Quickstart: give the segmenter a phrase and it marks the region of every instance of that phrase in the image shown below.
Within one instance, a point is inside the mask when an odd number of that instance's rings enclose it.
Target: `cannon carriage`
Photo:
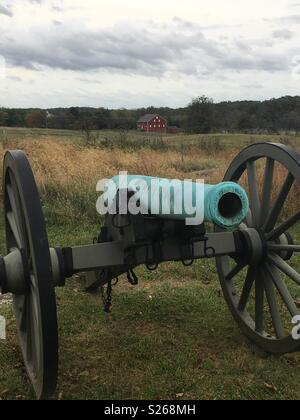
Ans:
[[[215,258],[220,281],[226,302],[235,320],[243,333],[254,346],[269,354],[285,354],[300,350],[300,342],[292,335],[293,321],[300,313],[297,302],[299,296],[300,276],[296,255],[299,251],[297,224],[300,220],[300,207],[296,195],[300,179],[300,156],[288,147],[279,144],[263,143],[249,146],[236,157],[229,167],[221,184],[209,187],[205,193],[204,223],[191,226],[186,224],[184,218],[167,215],[160,211],[156,214],[142,214],[132,215],[117,213],[107,215],[96,242],[91,245],[50,249],[37,187],[26,155],[21,151],[7,152],[4,161],[3,190],[6,233],[7,255],[0,258],[0,293],[12,293],[20,344],[27,372],[38,399],[50,398],[56,388],[58,369],[58,337],[55,288],[64,286],[67,279],[78,273],[85,273],[87,291],[92,291],[107,285],[106,310],[109,310],[112,281],[125,273],[132,284],[138,283],[134,269],[143,264],[150,270],[155,270],[159,264],[169,261],[178,261],[190,266],[196,259]],[[294,211],[289,214],[284,209],[289,200],[294,201]],[[207,227],[209,221],[215,226],[212,232]],[[126,191],[128,198],[132,191]]]

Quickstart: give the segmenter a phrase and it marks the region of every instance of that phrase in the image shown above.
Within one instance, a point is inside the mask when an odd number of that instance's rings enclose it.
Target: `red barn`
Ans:
[[[167,120],[164,118],[156,114],[146,114],[138,120],[137,125],[138,130],[140,130],[146,132],[153,132],[166,133],[167,131]]]

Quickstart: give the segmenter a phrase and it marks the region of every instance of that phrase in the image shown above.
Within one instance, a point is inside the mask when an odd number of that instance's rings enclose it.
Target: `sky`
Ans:
[[[0,107],[54,107],[85,106],[115,108],[134,108],[152,106],[166,106],[175,107],[186,106],[194,97],[205,95],[213,98],[215,102],[226,100],[259,100],[288,95],[300,95],[300,0],[124,0],[0,0]]]

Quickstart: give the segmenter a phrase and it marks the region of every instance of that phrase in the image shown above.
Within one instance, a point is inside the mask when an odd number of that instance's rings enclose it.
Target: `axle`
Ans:
[[[216,233],[214,234],[208,234],[205,240],[183,245],[179,244],[175,244],[171,241],[167,240],[160,244],[160,251],[159,255],[155,255],[154,247],[147,245],[125,249],[124,244],[120,241],[115,241],[107,243],[101,243],[70,248],[51,248],[50,252],[54,286],[59,287],[65,285],[65,279],[77,273],[98,271],[109,269],[118,272],[118,275],[125,273],[130,269],[143,264],[147,264],[151,261],[157,260],[157,262],[177,261],[190,259],[194,260],[207,257],[212,257],[224,255],[228,253],[232,254],[236,253],[237,249],[236,236],[232,233]],[[13,249],[6,257],[0,257],[0,289],[3,294],[8,292],[17,295],[21,295],[26,293],[26,285],[30,278],[30,265],[27,264],[26,257],[22,251],[18,249]]]
[[[156,267],[161,263],[172,261],[192,262],[199,259],[212,258],[228,255],[233,256],[240,265],[251,263],[258,264],[267,251],[264,239],[256,229],[247,228],[233,232],[220,232],[207,234],[200,239],[183,243],[169,237],[160,243],[144,244],[128,247],[120,240],[83,246],[64,248],[50,248],[50,253],[54,287],[63,287],[67,278],[79,273],[89,273],[97,275],[107,269],[111,276],[102,279],[103,284],[141,265]],[[11,293],[15,295],[25,295],[30,279],[31,271],[26,259],[25,253],[15,247],[6,257],[0,257],[0,294]],[[293,255],[289,248],[293,241],[290,233],[285,233],[275,242],[268,245],[271,249],[285,260],[289,260]],[[282,249],[285,245],[287,250]]]
[[[50,249],[54,287],[61,287],[65,285],[65,280],[76,273],[93,272],[100,272],[108,268],[113,276],[119,276],[140,265],[154,265],[170,261],[192,261],[207,258],[213,258],[228,255],[235,256],[243,265],[250,261],[258,263],[264,252],[264,243],[258,232],[254,229],[247,229],[234,232],[221,232],[207,234],[200,240],[183,243],[175,242],[172,238],[168,238],[157,246],[146,244],[125,249],[124,244],[120,241],[67,248]],[[8,292],[17,295],[26,294],[27,285],[30,280],[31,271],[26,259],[26,255],[20,249],[13,249],[8,255],[0,258],[0,290],[3,294]],[[281,235],[280,244],[289,244],[289,239],[288,235]]]

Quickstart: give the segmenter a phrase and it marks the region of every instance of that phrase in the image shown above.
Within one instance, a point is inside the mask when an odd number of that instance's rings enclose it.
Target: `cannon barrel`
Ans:
[[[239,226],[245,219],[249,211],[249,202],[248,197],[244,189],[238,184],[231,182],[225,182],[215,185],[205,185],[204,199],[205,213],[205,221],[210,221],[224,228],[230,229]]]
[[[115,197],[118,191],[127,190],[132,193],[138,194],[141,208],[146,209],[149,214],[164,218],[180,220],[195,218],[201,214],[201,222],[211,222],[225,229],[231,229],[240,225],[245,219],[249,211],[249,202],[248,197],[244,189],[239,185],[233,182],[225,182],[215,185],[168,179],[145,176],[125,175],[120,175],[111,179],[107,185],[106,198],[110,198],[111,203]]]

